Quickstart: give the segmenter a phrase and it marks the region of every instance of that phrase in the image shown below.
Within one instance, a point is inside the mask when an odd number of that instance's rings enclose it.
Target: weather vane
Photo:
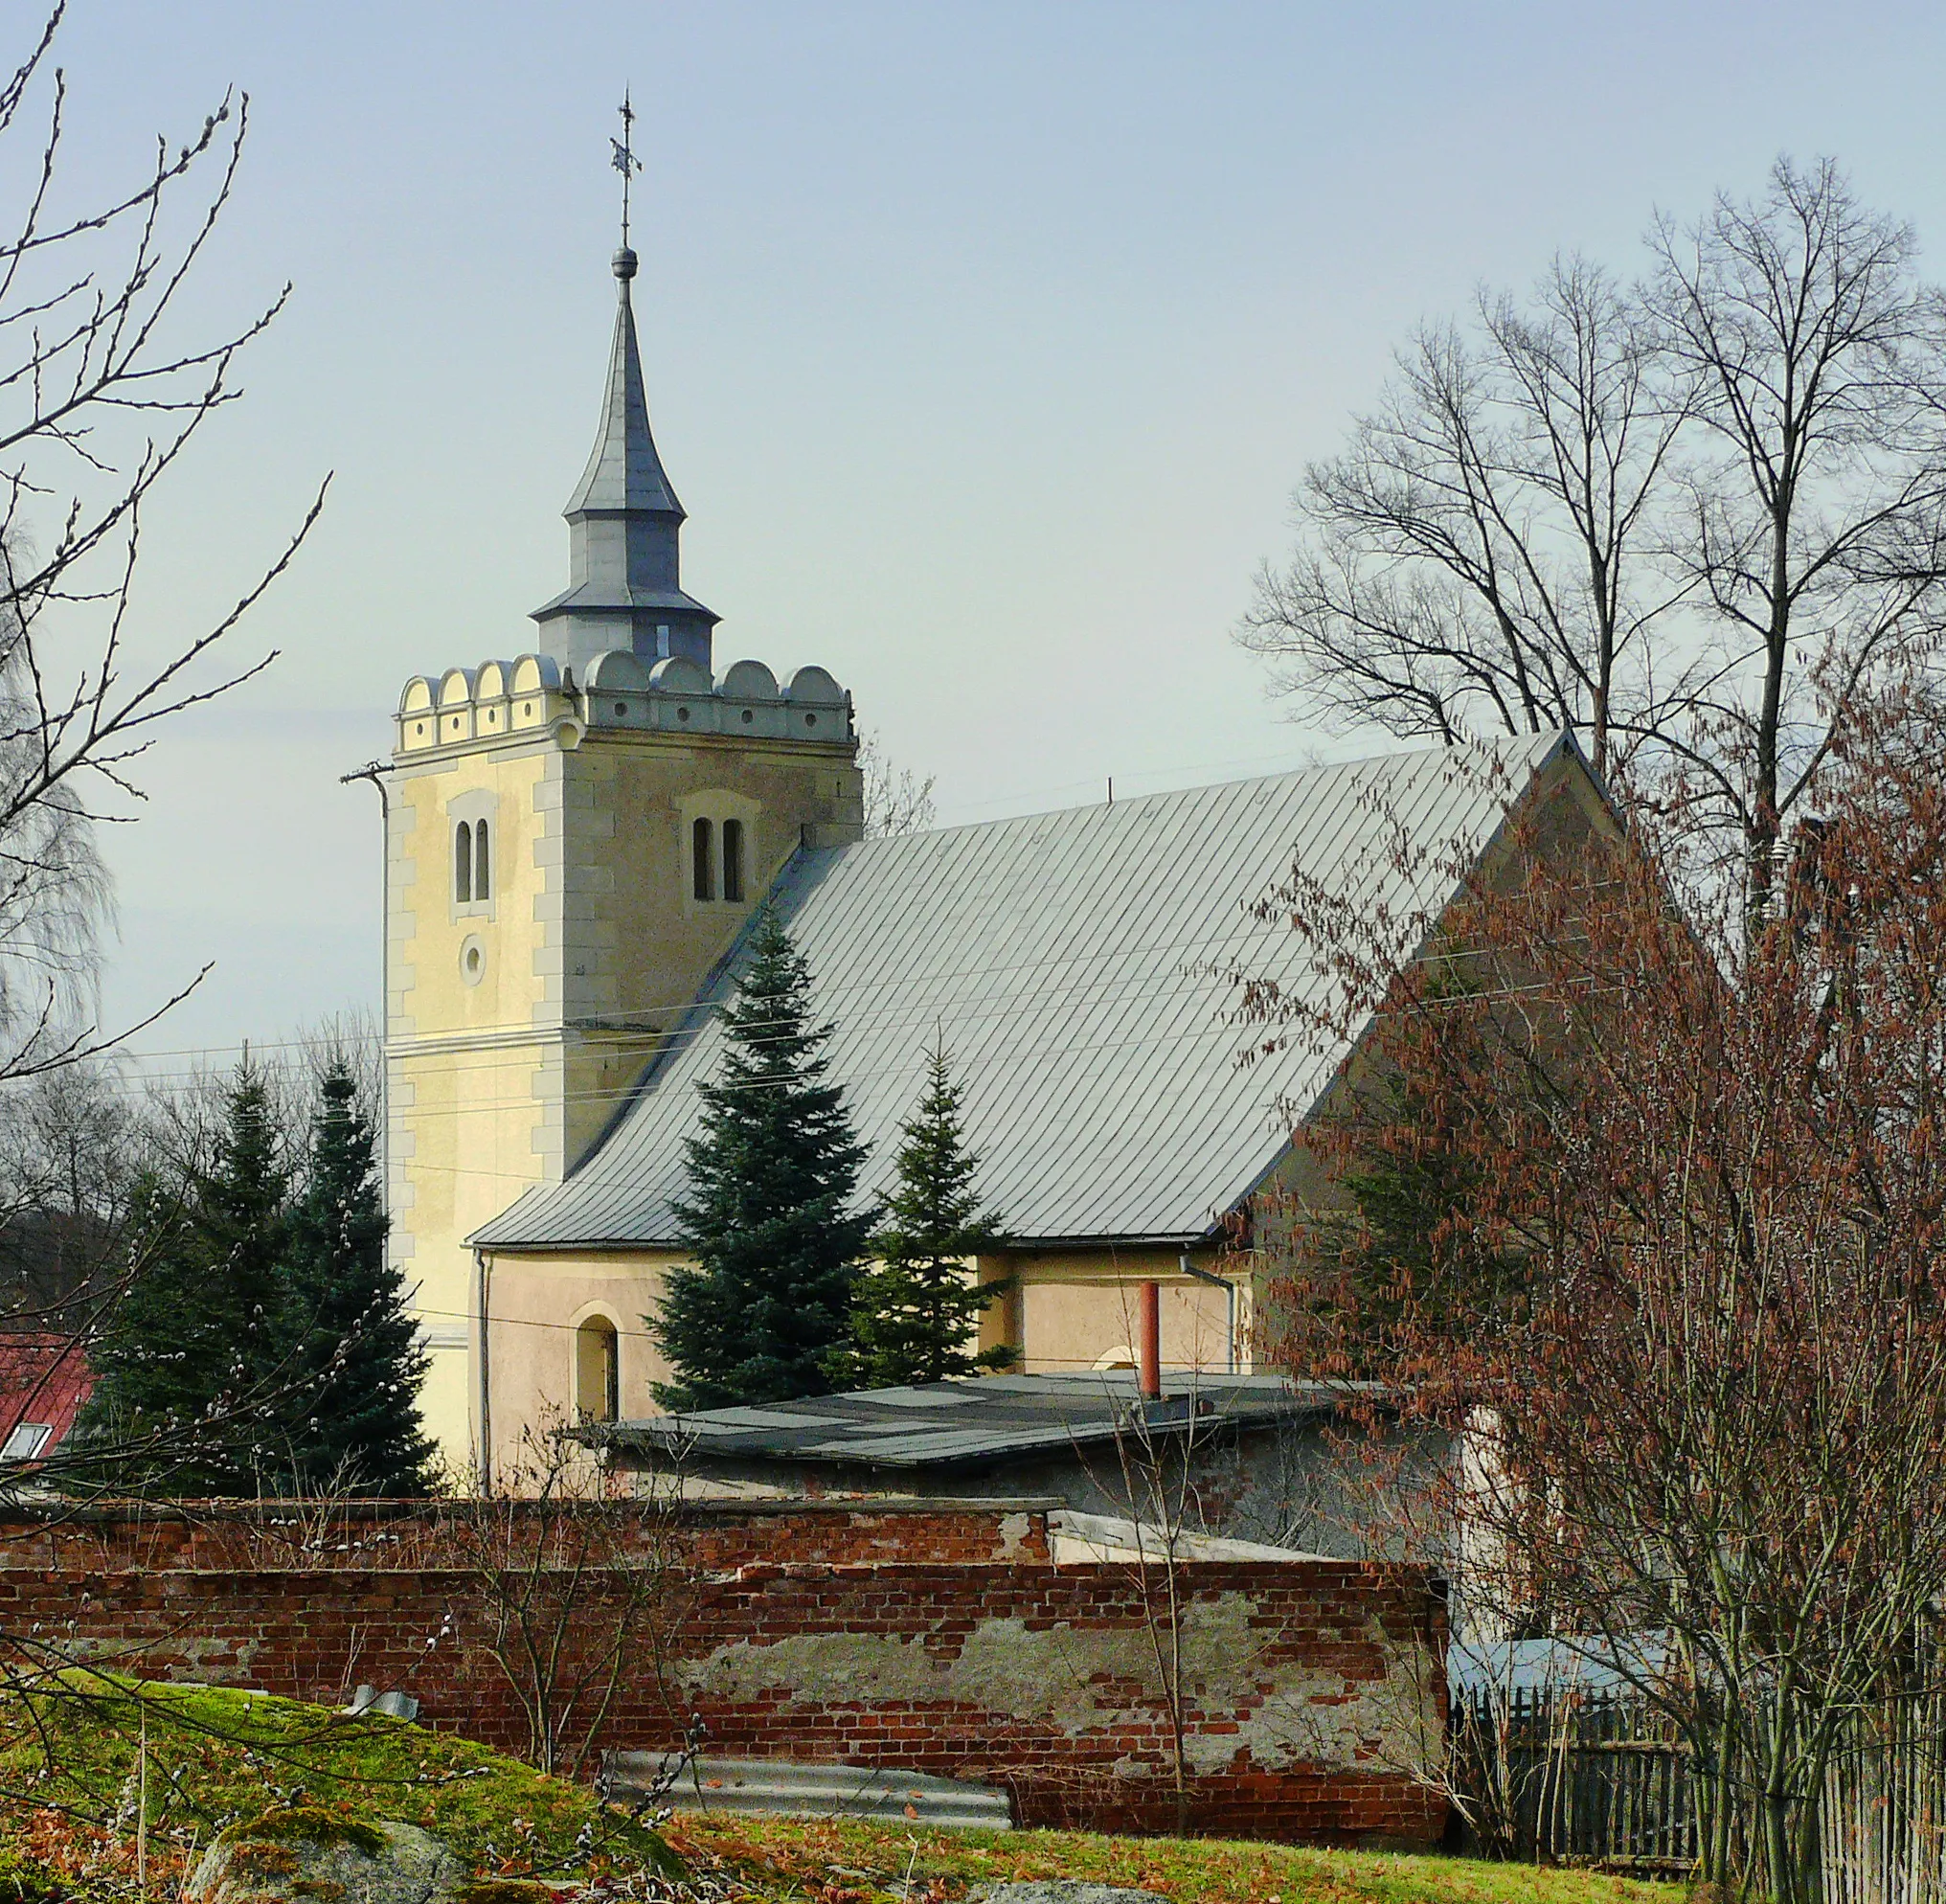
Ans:
[[[613,168],[622,175],[622,245],[625,250],[629,243],[629,191],[631,174],[642,170],[642,163],[632,152],[632,125],[635,117],[627,91],[620,111],[624,133],[620,140],[611,139]]]

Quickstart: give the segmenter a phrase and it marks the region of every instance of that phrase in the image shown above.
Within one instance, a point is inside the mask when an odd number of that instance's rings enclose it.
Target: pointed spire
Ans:
[[[615,144],[615,164],[623,173],[623,243],[612,259],[619,297],[604,403],[593,453],[564,513],[570,527],[571,586],[533,613],[551,655],[580,672],[595,654],[624,647],[647,659],[675,653],[712,666],[712,632],[718,617],[680,589],[679,533],[686,514],[661,464],[651,432],[629,289],[640,261],[626,241],[627,178],[639,165],[625,140]],[[624,136],[634,116],[623,100]]]
[[[624,247],[616,253],[613,266],[620,291],[602,416],[594,448],[583,475],[564,512],[571,524],[578,514],[591,510],[645,511],[682,521],[686,515],[662,466],[651,434],[630,296],[630,283],[639,265],[635,252]]]

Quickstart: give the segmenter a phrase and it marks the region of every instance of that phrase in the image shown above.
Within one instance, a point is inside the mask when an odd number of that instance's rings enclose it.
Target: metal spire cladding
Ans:
[[[547,652],[578,671],[605,649],[628,649],[645,659],[677,654],[712,666],[712,631],[719,618],[681,589],[679,537],[685,512],[661,464],[650,427],[629,289],[640,261],[628,244],[624,241],[612,260],[619,296],[604,403],[595,444],[583,476],[563,513],[570,527],[571,581],[568,589],[533,612]],[[629,172],[640,165],[625,141],[615,142],[615,164],[623,173],[624,206]],[[624,135],[634,116],[623,102]]]

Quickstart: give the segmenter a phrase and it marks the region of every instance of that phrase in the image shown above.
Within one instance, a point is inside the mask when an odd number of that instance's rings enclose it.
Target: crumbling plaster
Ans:
[[[776,1695],[802,1705],[948,1705],[1044,1722],[1071,1738],[1125,1732],[1165,1716],[1156,1641],[1168,1652],[1168,1629],[1038,1623],[1018,1616],[983,1619],[962,1634],[800,1633],[762,1643],[738,1640],[676,1669],[688,1695],[739,1705]],[[1182,1613],[1180,1679],[1186,1710],[1233,1715],[1234,1733],[1192,1732],[1186,1742],[1190,1770],[1206,1775],[1241,1760],[1262,1770],[1284,1771],[1302,1763],[1336,1770],[1408,1763],[1415,1742],[1440,1728],[1437,1689],[1372,1620],[1342,1644],[1356,1660],[1338,1671],[1295,1661],[1267,1643],[1267,1622],[1255,1596],[1225,1591],[1195,1599]]]

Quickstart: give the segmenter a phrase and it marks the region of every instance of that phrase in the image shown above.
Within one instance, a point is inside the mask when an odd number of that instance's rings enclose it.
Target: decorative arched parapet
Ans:
[[[723,675],[718,691],[726,699],[758,701],[779,699],[779,685],[772,670],[760,661],[745,659],[734,663]]]
[[[651,671],[634,652],[624,649],[612,649],[598,655],[586,668],[584,679],[588,691],[604,690],[609,691],[646,692],[651,686]]]
[[[804,666],[796,670],[786,691],[786,697],[793,703],[826,706],[844,706],[848,698],[847,692],[825,669],[815,666]]]
[[[681,656],[669,656],[657,661],[650,673],[650,684],[661,691],[673,694],[706,695],[713,692],[714,683],[710,670],[695,660]]]
[[[668,656],[650,664],[631,650],[611,649],[593,657],[578,683],[569,685],[554,657],[531,652],[512,661],[487,660],[474,669],[452,668],[440,677],[415,676],[405,685],[398,710],[398,752],[410,752],[493,739],[527,729],[551,730],[565,716],[573,716],[577,730],[621,728],[675,734],[846,742],[851,738],[850,695],[822,667],[800,668],[783,688],[770,669],[758,660],[738,660],[717,682],[707,668],[690,657]]]
[[[782,692],[772,670],[760,662],[747,659],[736,662],[725,672],[716,691],[721,703],[720,731],[751,737],[780,737],[789,733],[788,710],[783,702]]]
[[[496,738],[507,733],[510,726],[509,682],[510,667],[505,662],[493,660],[485,663],[477,669],[474,684],[475,732],[481,738]]]
[[[713,733],[718,729],[713,679],[709,669],[696,661],[683,656],[668,656],[656,663],[649,678],[653,690],[648,724],[661,731],[686,733]]]
[[[439,695],[438,737],[441,744],[451,744],[471,738],[473,734],[473,694],[476,669],[455,668],[447,670],[441,678]]]
[[[843,740],[850,738],[850,715],[849,695],[825,669],[808,665],[796,670],[784,694],[789,707],[787,731],[791,737],[825,740]]]
[[[515,729],[546,726],[551,714],[553,698],[561,693],[561,676],[558,665],[553,656],[529,653],[519,656],[513,665],[509,679],[509,722]]]
[[[612,649],[594,657],[583,672],[583,703],[591,725],[645,727],[651,724],[651,671],[634,652],[623,649]]]
[[[428,676],[419,675],[408,680],[401,693],[396,716],[398,752],[426,750],[438,744],[437,718],[438,684]]]

